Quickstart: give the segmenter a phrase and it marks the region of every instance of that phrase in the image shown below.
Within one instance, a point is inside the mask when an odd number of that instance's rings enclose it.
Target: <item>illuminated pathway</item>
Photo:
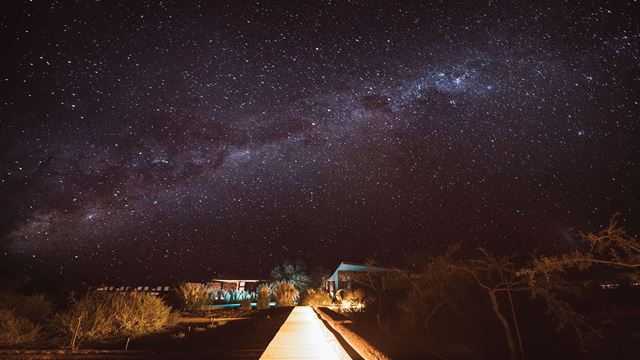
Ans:
[[[311,307],[305,306],[296,306],[270,343],[261,357],[261,359],[351,359],[347,353],[335,337],[325,326]]]

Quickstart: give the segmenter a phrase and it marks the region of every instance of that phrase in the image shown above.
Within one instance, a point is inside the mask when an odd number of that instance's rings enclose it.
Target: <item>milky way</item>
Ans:
[[[7,271],[67,282],[166,281],[209,278],[212,274],[263,275],[283,259],[299,259],[331,267],[340,261],[373,258],[388,264],[401,264],[409,255],[455,242],[513,252],[572,247],[570,232],[594,229],[620,210],[629,229],[638,229],[639,172],[640,6],[634,2],[533,2],[520,4],[453,2],[422,4],[349,2],[276,5],[165,1],[146,5],[108,2],[17,3],[2,10],[2,82],[0,183],[2,261]]]

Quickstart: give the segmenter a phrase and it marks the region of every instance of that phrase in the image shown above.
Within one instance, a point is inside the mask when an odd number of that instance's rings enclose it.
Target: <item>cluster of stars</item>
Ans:
[[[12,50],[10,66],[0,68],[3,89],[11,89],[3,96],[0,177],[3,198],[2,252],[16,272],[52,267],[67,275],[121,279],[133,276],[164,278],[207,277],[210,272],[260,273],[286,258],[321,262],[329,267],[340,261],[384,257],[383,262],[400,263],[411,253],[456,241],[507,248],[558,247],[565,226],[586,227],[597,225],[617,210],[631,214],[638,210],[639,107],[637,90],[640,36],[634,21],[633,4],[604,3],[588,9],[560,3],[519,5],[442,5],[351,2],[290,7],[284,5],[219,3],[165,1],[159,4],[74,3],[20,4],[2,14],[2,43]],[[124,270],[131,265],[141,270],[131,274]]]

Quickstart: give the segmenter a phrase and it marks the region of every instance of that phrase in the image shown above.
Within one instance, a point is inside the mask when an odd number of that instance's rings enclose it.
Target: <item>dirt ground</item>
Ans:
[[[36,360],[49,359],[210,359],[258,359],[290,313],[292,308],[272,308],[267,310],[253,310],[242,313],[238,308],[215,313],[212,318],[200,317],[198,313],[187,314],[186,322],[182,322],[176,326],[159,333],[131,340],[127,351],[123,351],[127,339],[118,340],[109,344],[95,345],[84,344],[81,350],[75,353],[59,350],[0,350],[0,359],[32,359]],[[237,317],[243,315],[242,319]]]

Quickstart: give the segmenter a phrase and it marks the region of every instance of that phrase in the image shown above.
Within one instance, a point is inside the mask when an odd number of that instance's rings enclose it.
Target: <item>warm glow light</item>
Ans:
[[[293,310],[274,338],[272,340],[263,354],[260,359],[351,359],[332,333],[326,327],[319,319],[311,307],[305,306],[297,306]]]
[[[340,308],[345,309],[355,309],[360,310],[364,308],[364,304],[362,302],[356,301],[354,301],[344,300],[340,302]]]

